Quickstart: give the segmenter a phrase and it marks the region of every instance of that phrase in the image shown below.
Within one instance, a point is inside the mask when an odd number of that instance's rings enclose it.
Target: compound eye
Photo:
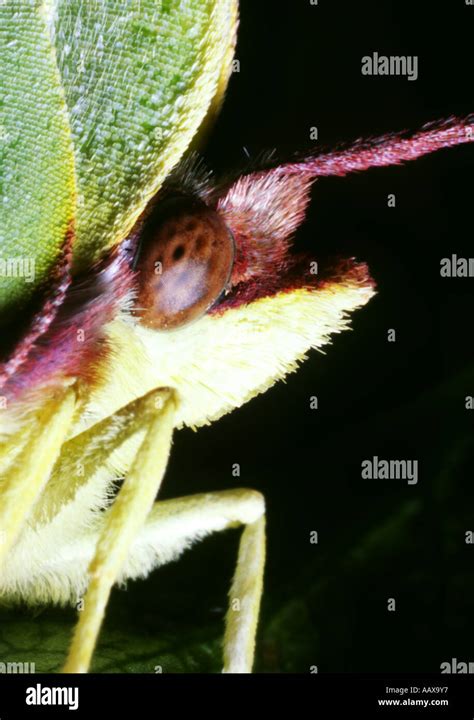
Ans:
[[[231,233],[219,214],[199,200],[182,197],[177,197],[164,202],[148,222],[143,234],[135,265],[138,275],[138,293],[135,313],[143,325],[158,330],[174,329],[191,322],[205,314],[226,288],[230,279],[234,257],[234,241]]]

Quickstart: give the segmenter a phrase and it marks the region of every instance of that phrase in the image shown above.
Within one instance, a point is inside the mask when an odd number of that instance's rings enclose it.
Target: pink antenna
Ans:
[[[474,140],[474,113],[463,119],[451,117],[446,120],[425,125],[421,130],[411,134],[404,132],[387,134],[377,138],[358,140],[352,145],[336,151],[294,162],[286,163],[275,168],[274,172],[280,175],[304,174],[312,178],[334,176],[343,176],[353,172],[363,171],[371,168],[392,166],[416,159],[441,149],[448,148]]]

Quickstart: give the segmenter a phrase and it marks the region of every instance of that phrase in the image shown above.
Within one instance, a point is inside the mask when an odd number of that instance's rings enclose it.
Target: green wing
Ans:
[[[73,154],[66,109],[53,50],[46,31],[45,18],[39,2],[31,3],[9,0],[0,4],[0,299],[1,319],[9,320],[18,303],[22,303],[45,278],[63,241],[68,224],[74,217],[75,193]]]
[[[0,5],[0,33],[5,37],[0,46],[0,74],[2,87],[0,177],[1,192],[0,257],[33,257],[36,267],[34,282],[26,282],[24,277],[0,277],[0,312],[13,308],[18,301],[27,299],[45,278],[56,260],[68,222],[73,220],[76,233],[74,252],[76,267],[81,268],[125,236],[148,201],[187,148],[220,90],[234,36],[236,5],[235,0],[88,0],[45,0],[26,3],[22,0],[8,0]]]

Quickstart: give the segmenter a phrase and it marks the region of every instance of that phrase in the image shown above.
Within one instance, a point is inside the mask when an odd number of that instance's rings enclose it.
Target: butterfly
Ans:
[[[101,3],[59,2],[50,7],[7,0],[0,8],[0,30],[15,38],[0,54],[7,90],[2,119],[4,143],[0,163],[4,202],[1,231],[4,268],[17,268],[0,288],[3,354],[0,366],[0,593],[10,601],[76,603],[80,614],[64,671],[88,671],[113,585],[149,574],[153,569],[175,559],[204,536],[236,526],[243,527],[232,586],[224,638],[224,672],[248,672],[252,669],[265,562],[265,502],[260,492],[242,488],[157,502],[175,431],[184,426],[198,428],[219,419],[296,370],[311,348],[319,349],[349,326],[349,314],[365,305],[376,293],[368,265],[353,258],[324,259],[294,250],[294,238],[305,217],[315,180],[412,161],[430,152],[472,141],[474,115],[431,123],[413,133],[403,132],[357,141],[328,152],[296,154],[286,159],[267,155],[247,167],[215,178],[195,152],[196,139],[208,132],[229,80],[237,27],[237,4],[231,0],[164,4],[148,0],[132,11],[126,1]],[[38,267],[38,281],[28,288],[13,257],[30,254]],[[21,101],[34,79],[35,95]]]

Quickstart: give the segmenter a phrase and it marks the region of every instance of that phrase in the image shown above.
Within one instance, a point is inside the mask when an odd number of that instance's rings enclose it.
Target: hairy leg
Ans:
[[[70,388],[65,393],[49,402],[41,416],[41,421],[34,426],[25,446],[8,471],[2,482],[0,498],[0,564],[4,561],[5,557],[13,545],[39,497],[47,483],[71,424],[75,406],[75,392]]]
[[[174,393],[163,388],[142,398],[137,422],[146,426],[146,432],[131,468],[115,501],[106,513],[89,571],[90,582],[65,666],[64,672],[87,672],[100,628],[111,589],[119,574],[127,557],[131,544],[144,523],[158,491],[166,469],[171,443],[175,405]]]
[[[253,663],[256,631],[263,586],[263,577],[265,561],[265,506],[263,496],[254,490],[246,489],[232,490],[195,495],[156,503],[144,528],[130,554],[129,561],[124,569],[126,578],[139,572],[175,558],[193,542],[211,533],[239,526],[244,526],[240,543],[236,568],[229,594],[229,607],[226,617],[226,628],[224,638],[224,673],[242,673],[251,672]]]
[[[170,391],[160,390],[139,399],[82,435],[64,444],[62,455],[56,466],[58,484],[66,480],[70,491],[64,498],[64,489],[50,481],[38,504],[42,505],[44,496],[50,495],[44,524],[37,519],[27,534],[33,533],[38,551],[35,563],[34,589],[42,588],[42,601],[48,597],[48,587],[55,591],[56,601],[59,597],[54,579],[56,572],[65,589],[90,584],[66,670],[73,672],[87,669],[99,629],[112,583],[146,575],[154,568],[176,558],[196,541],[211,533],[242,525],[243,529],[235,575],[231,589],[224,644],[224,672],[249,672],[252,668],[256,630],[261,596],[265,549],[264,502],[260,494],[246,489],[203,494],[156,503],[144,525],[140,525],[152,504],[164,470],[171,437],[172,415]],[[134,442],[125,454],[139,451],[126,482],[128,489],[106,513],[99,513],[95,528],[79,535],[58,533],[62,539],[61,552],[51,565],[47,547],[54,546],[55,524],[74,526],[83,505],[89,504],[86,496],[78,498],[91,483],[93,495],[97,490],[97,482],[105,488],[110,484],[111,468],[104,472],[104,465],[133,438],[143,443]],[[18,563],[24,549],[18,545],[18,553],[13,553],[7,586],[13,590],[17,574],[24,593],[29,577],[22,577]],[[78,457],[83,462],[84,476],[72,477]],[[21,541],[31,549],[31,537],[25,537]],[[44,567],[45,581],[41,580]]]
[[[122,581],[147,575],[154,568],[176,559],[194,543],[213,533],[240,526],[244,527],[240,542],[237,564],[229,594],[229,607],[226,617],[226,628],[224,638],[224,673],[237,673],[251,672],[253,663],[256,631],[262,593],[265,558],[265,505],[263,496],[255,490],[239,489],[201,494],[157,502],[131,548],[126,562],[118,579]]]

